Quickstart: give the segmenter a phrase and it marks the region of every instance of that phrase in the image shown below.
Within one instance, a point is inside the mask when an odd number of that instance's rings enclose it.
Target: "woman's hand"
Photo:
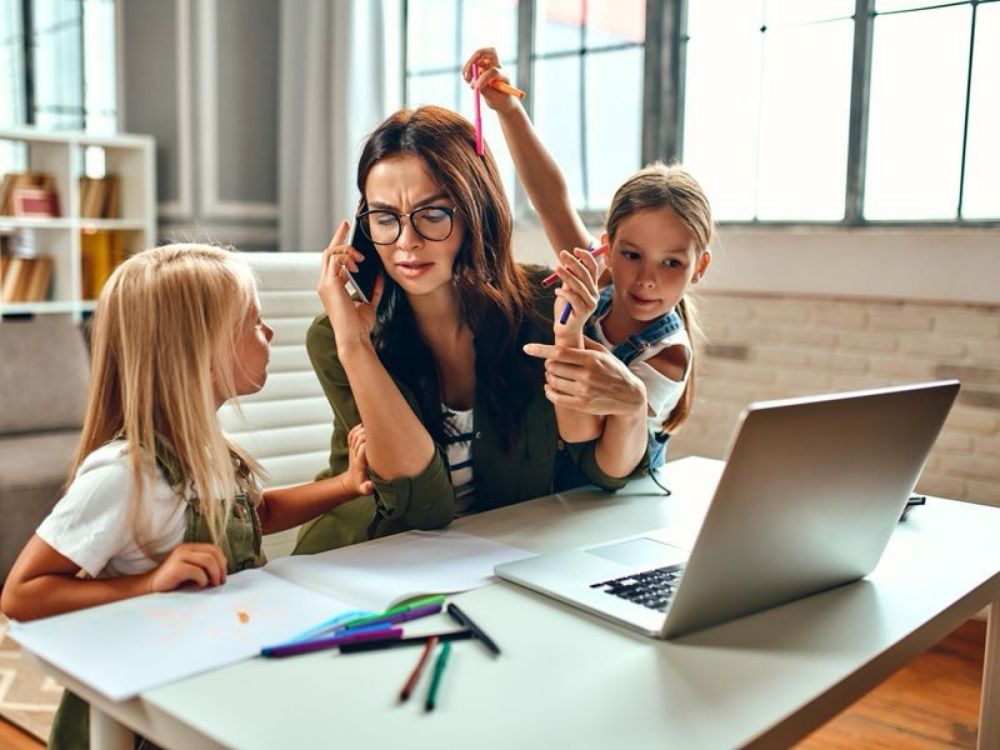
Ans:
[[[546,382],[544,395],[554,404],[597,416],[613,416],[644,417],[646,412],[646,393],[644,384],[619,360],[606,350],[582,349],[533,343],[523,346],[527,355],[545,359]]]
[[[496,49],[492,47],[477,49],[465,63],[462,73],[464,80],[480,91],[488,106],[500,115],[519,106],[518,100],[513,96],[498,90],[489,85],[490,81],[497,80],[507,84],[511,83],[509,78],[500,72],[501,67]],[[473,81],[472,70],[474,65],[478,66],[478,77]]]
[[[171,551],[165,561],[148,574],[149,592],[166,592],[175,590],[185,584],[192,584],[198,588],[214,587],[226,581],[226,559],[219,547],[209,543],[183,543]]]
[[[564,250],[560,254],[561,265],[555,267],[555,272],[562,281],[562,285],[555,291],[554,330],[556,344],[583,348],[583,330],[585,323],[597,308],[599,297],[598,280],[602,271],[602,264],[600,259],[585,249],[575,248],[572,254]],[[565,323],[561,323],[563,312],[567,304],[571,305],[571,311]]]
[[[347,292],[345,285],[348,279],[345,270],[358,271],[357,263],[364,260],[363,254],[346,242],[350,226],[347,221],[341,221],[322,257],[320,275],[317,290],[332,326],[339,352],[357,344],[371,348],[370,333],[375,322],[375,313],[384,288],[384,276],[381,272],[376,279],[371,305],[354,301]]]
[[[345,481],[350,492],[359,496],[369,495],[373,493],[375,488],[368,475],[368,464],[365,450],[366,446],[366,431],[361,423],[350,430],[348,435],[349,465],[345,477]]]

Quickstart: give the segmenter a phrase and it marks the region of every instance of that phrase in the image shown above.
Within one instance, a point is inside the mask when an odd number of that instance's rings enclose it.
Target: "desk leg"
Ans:
[[[978,738],[977,747],[981,750],[1000,747],[1000,599],[992,603],[989,610],[986,640]]]
[[[134,735],[132,731],[118,722],[110,716],[91,705],[90,712],[90,744],[91,750],[132,750],[134,746]]]

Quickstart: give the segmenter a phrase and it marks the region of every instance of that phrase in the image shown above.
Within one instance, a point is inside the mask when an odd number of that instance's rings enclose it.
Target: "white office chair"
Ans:
[[[319,269],[320,253],[240,253],[257,275],[263,319],[274,329],[268,379],[263,389],[256,394],[240,399],[241,415],[234,404],[225,404],[218,414],[223,428],[268,471],[267,486],[278,486],[309,481],[327,465],[333,426],[333,414],[309,361],[305,346],[306,331],[313,318],[323,309],[315,290]],[[288,554],[294,545],[296,529],[265,537],[264,549],[269,560]]]

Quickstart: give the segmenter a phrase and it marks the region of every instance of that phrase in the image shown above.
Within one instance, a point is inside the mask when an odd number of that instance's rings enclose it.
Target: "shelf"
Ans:
[[[58,217],[0,216],[0,233],[7,234],[19,229],[37,230],[33,249],[37,255],[51,257],[53,264],[49,301],[0,303],[0,320],[10,314],[68,314],[78,321],[95,309],[95,301],[84,299],[95,279],[103,279],[115,263],[133,253],[154,245],[156,236],[155,143],[150,136],[126,134],[107,136],[77,132],[48,132],[25,128],[0,128],[0,141],[19,142],[26,148],[17,150],[12,163],[0,164],[0,175],[7,171],[27,171],[44,172],[53,175],[61,209],[69,215]],[[98,147],[104,150],[103,171],[119,178],[119,212],[125,219],[81,218],[81,179],[88,164],[86,148]]]
[[[75,220],[64,217],[28,217],[0,216],[0,231],[10,231],[22,228],[43,229],[71,229]]]

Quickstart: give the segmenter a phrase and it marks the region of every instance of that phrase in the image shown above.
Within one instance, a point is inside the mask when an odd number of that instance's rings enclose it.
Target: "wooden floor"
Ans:
[[[975,748],[986,623],[972,619],[928,651],[915,659],[864,698],[798,744],[799,750],[880,750],[940,750],[946,748]],[[0,718],[0,750],[40,750],[45,746]]]

